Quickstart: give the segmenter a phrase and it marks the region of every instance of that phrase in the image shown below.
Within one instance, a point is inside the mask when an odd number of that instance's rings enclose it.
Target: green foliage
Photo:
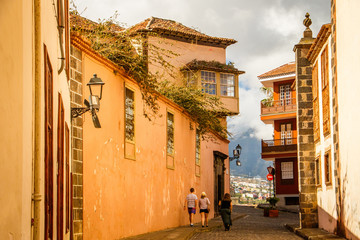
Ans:
[[[276,197],[270,197],[266,199],[267,203],[268,201],[271,207],[271,209],[275,209],[276,208],[276,204],[280,199]]]
[[[260,91],[264,93],[267,97],[267,98],[262,99],[261,102],[264,106],[270,107],[273,106],[274,102],[273,104],[273,88],[269,87],[264,87],[264,86],[260,88]]]
[[[84,18],[80,17],[76,9],[71,15],[72,27],[72,31],[77,33],[87,39],[91,42],[91,47],[97,52],[125,70],[127,74],[137,82],[141,90],[144,106],[144,116],[150,120],[158,114],[159,106],[157,102],[159,93],[174,101],[188,112],[192,120],[197,122],[197,127],[203,137],[206,132],[210,130],[214,131],[227,138],[228,133],[226,129],[221,123],[218,117],[229,115],[229,111],[224,108],[219,98],[204,94],[201,90],[189,87],[176,86],[165,81],[160,82],[159,79],[163,76],[156,73],[151,73],[148,69],[149,64],[160,66],[170,77],[175,78],[174,67],[166,60],[178,55],[177,54],[163,48],[148,43],[146,35],[134,35],[119,26],[115,20],[116,14],[108,20],[100,20],[96,23]],[[145,33],[155,35],[155,33]]]
[[[197,123],[197,128],[202,136],[203,135],[210,130],[214,131],[225,137],[229,134],[224,126],[220,123],[219,117],[223,117],[229,115],[229,111],[225,108],[224,108],[222,103],[218,97],[209,95],[203,93],[201,89],[196,88],[188,86],[187,87],[177,86],[168,82],[164,82],[160,84],[159,92],[168,98],[172,100],[177,104],[184,108],[190,115],[192,120]]]

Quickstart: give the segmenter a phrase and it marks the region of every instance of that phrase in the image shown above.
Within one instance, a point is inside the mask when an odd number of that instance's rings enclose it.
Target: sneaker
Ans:
[[[204,225],[202,225],[202,228],[204,228]]]
[[[190,227],[193,227],[195,225],[191,224],[190,223]]]
[[[208,227],[208,225],[205,226]]]

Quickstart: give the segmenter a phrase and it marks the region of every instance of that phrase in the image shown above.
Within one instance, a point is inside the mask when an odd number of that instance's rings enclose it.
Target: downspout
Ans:
[[[41,212],[42,195],[41,194],[41,128],[41,68],[42,61],[41,28],[41,0],[34,0],[34,64],[34,87],[35,85],[34,94],[34,124],[33,128],[34,128],[34,161],[34,193],[33,197],[34,205],[34,215],[33,238],[35,240],[40,240]]]
[[[60,47],[61,59],[60,57],[61,63],[61,65],[59,71],[58,69],[58,74],[59,74],[64,70],[65,64],[64,50],[63,43],[63,38],[64,22],[63,5],[60,1],[60,6],[58,6],[60,10],[59,13],[61,21],[61,22],[58,23],[59,39]]]

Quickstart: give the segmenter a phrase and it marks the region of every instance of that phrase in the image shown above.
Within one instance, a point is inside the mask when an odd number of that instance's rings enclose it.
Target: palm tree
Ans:
[[[261,88],[260,86],[260,91],[266,95],[268,97],[263,99],[262,98],[261,103],[265,106],[269,107],[273,106],[273,88],[269,87],[262,86]]]

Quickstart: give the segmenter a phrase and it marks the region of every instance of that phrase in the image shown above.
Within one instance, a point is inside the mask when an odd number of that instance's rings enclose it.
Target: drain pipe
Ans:
[[[41,68],[42,50],[41,29],[41,0],[34,0],[34,52],[35,50],[34,59],[34,100],[33,100],[35,107],[34,106],[33,135],[34,142],[33,149],[34,153],[33,155],[34,159],[33,160],[34,168],[33,172],[34,176],[34,192],[33,196],[34,206],[34,215],[33,236],[33,240],[40,240],[41,210],[42,197],[41,192],[41,136]]]
[[[64,70],[65,64],[64,50],[63,43],[63,37],[64,23],[63,4],[60,3],[59,9],[60,9],[59,13],[61,17],[60,16],[61,22],[58,22],[59,39],[60,49],[61,56],[60,61],[61,59],[61,65],[59,71],[58,69],[58,74],[59,74]]]

